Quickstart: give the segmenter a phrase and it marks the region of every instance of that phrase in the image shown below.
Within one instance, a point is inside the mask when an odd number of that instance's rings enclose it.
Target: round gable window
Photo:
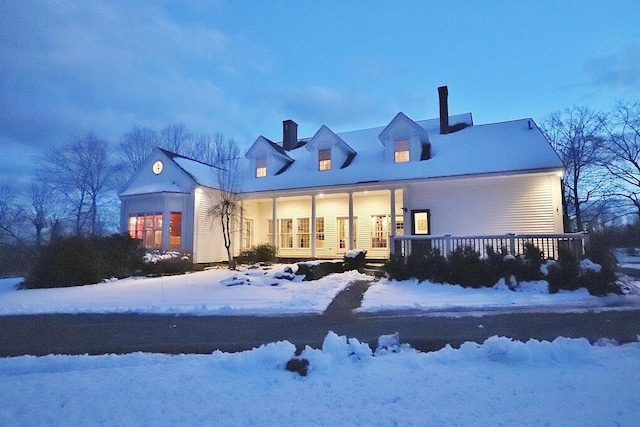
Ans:
[[[163,165],[162,161],[159,160],[155,162],[154,163],[152,167],[153,173],[157,175],[161,173],[163,169]]]

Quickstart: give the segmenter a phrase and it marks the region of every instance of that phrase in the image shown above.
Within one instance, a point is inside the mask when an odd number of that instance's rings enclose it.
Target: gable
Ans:
[[[284,172],[294,161],[283,148],[261,135],[252,145],[246,153],[245,158],[249,160],[251,164],[248,169],[253,171],[253,177],[262,177],[278,175]],[[258,169],[265,167],[263,176],[262,172],[258,173]]]
[[[333,131],[325,125],[324,124],[308,142],[305,146],[306,150],[310,152],[313,157],[318,158],[321,150],[330,150],[332,162],[336,165],[335,168],[343,169],[350,165],[356,155],[356,151]]]
[[[179,166],[175,163],[174,159],[163,150],[156,148],[149,157],[129,180],[118,196],[124,196],[167,192],[174,193],[190,193],[193,188],[197,185],[195,179]]]
[[[399,142],[406,142],[409,154],[408,161],[427,160],[431,158],[431,145],[428,133],[425,129],[405,115],[400,111],[378,136],[379,141],[385,146],[385,158],[394,161],[395,151]]]

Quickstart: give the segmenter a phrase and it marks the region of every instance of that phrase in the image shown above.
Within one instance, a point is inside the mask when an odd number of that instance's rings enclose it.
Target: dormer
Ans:
[[[324,124],[309,141],[304,147],[314,156],[318,171],[327,171],[335,169],[342,169],[347,167],[356,155],[356,151],[349,146],[346,142]]]
[[[431,146],[428,135],[426,130],[408,117],[400,111],[379,135],[379,140],[385,147],[385,157],[389,162],[398,163],[426,160],[431,158]]]
[[[284,172],[294,161],[286,152],[283,148],[261,135],[252,145],[246,153],[244,157],[253,162],[251,167],[254,172],[253,176],[257,178],[261,178],[278,175]]]

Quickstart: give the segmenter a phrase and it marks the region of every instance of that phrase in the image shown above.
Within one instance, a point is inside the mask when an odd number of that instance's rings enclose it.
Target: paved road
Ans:
[[[455,346],[466,341],[480,342],[493,335],[506,336],[521,340],[532,338],[551,340],[559,336],[572,337],[585,337],[592,341],[602,338],[613,338],[621,342],[636,341],[640,331],[640,310],[625,310],[594,313],[529,313],[491,314],[480,317],[469,315],[461,317],[427,316],[316,315],[283,317],[229,316],[179,316],[118,314],[0,316],[0,356],[60,354],[84,354],[125,353],[138,351],[172,353],[209,353],[217,349],[225,351],[240,351],[278,340],[288,340],[300,348],[307,344],[318,348],[329,330],[370,343],[374,349],[378,335],[399,332],[402,341],[422,350],[435,350],[448,343]]]

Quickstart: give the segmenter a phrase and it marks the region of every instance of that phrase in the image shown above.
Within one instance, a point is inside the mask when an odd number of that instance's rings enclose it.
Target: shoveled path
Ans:
[[[345,289],[336,295],[323,314],[326,318],[333,318],[337,319],[349,317],[354,315],[353,310],[359,308],[362,302],[364,295],[372,282],[368,280],[359,280],[353,282]]]

